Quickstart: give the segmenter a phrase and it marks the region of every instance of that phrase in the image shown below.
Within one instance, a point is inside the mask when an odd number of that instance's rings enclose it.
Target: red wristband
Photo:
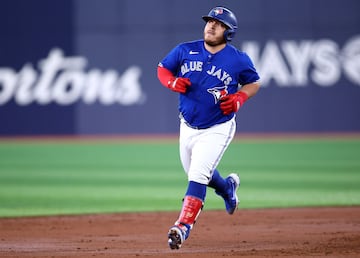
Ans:
[[[243,91],[239,91],[236,93],[238,96],[238,98],[240,102],[240,106],[241,106],[248,100],[249,96]]]

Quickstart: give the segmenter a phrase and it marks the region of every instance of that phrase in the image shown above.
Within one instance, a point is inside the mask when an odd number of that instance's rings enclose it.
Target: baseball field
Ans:
[[[356,257],[360,252],[360,135],[322,135],[281,137],[257,136],[247,137],[239,135],[232,143],[222,159],[219,169],[223,175],[237,171],[242,179],[239,190],[240,204],[239,209],[232,217],[226,214],[222,200],[209,188],[204,209],[190,237],[179,251],[171,251],[167,246],[166,232],[177,217],[187,182],[178,158],[178,143],[176,137],[84,138],[40,138],[0,139],[0,257],[170,257],[219,257],[223,256],[236,257],[309,256]]]

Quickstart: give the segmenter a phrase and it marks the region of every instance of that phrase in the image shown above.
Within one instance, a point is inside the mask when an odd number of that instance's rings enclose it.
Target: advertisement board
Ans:
[[[176,133],[178,129],[177,95],[160,85],[156,75],[157,63],[178,43],[202,38],[204,23],[201,17],[219,3],[215,1],[169,1],[111,0],[13,1],[0,1],[0,110],[0,136],[21,135],[87,135]],[[359,16],[360,2],[356,0],[341,1],[337,0],[290,1],[282,0],[255,0],[251,1],[227,1],[222,3],[237,14],[239,27],[231,44],[248,53],[260,74],[262,86],[258,94],[246,103],[237,116],[238,132],[360,132],[360,21]]]

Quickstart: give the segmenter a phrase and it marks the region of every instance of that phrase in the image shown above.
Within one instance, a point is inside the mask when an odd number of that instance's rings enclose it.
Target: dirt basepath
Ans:
[[[240,210],[232,216],[227,215],[224,211],[203,211],[189,238],[180,250],[170,250],[167,245],[167,231],[177,217],[178,213],[170,212],[136,213],[96,215],[43,217],[15,218],[6,218],[0,219],[0,257],[103,257],[184,257],[188,258],[197,257],[276,257],[280,256],[293,257],[360,257],[360,207],[329,208],[265,209],[247,210]]]

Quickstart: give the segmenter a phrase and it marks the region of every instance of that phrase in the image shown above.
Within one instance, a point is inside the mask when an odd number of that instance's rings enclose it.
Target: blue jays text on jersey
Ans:
[[[239,86],[255,82],[259,80],[259,76],[251,60],[246,53],[240,51],[230,44],[226,44],[225,48],[214,54],[207,51],[204,46],[204,40],[197,40],[183,43],[175,47],[159,64],[172,72],[177,77],[190,78],[191,85],[185,94],[180,94],[179,101],[179,109],[181,116],[189,125],[200,129],[209,127],[230,120],[234,115],[234,113],[226,116],[222,113],[219,102],[222,96],[237,92]]]

